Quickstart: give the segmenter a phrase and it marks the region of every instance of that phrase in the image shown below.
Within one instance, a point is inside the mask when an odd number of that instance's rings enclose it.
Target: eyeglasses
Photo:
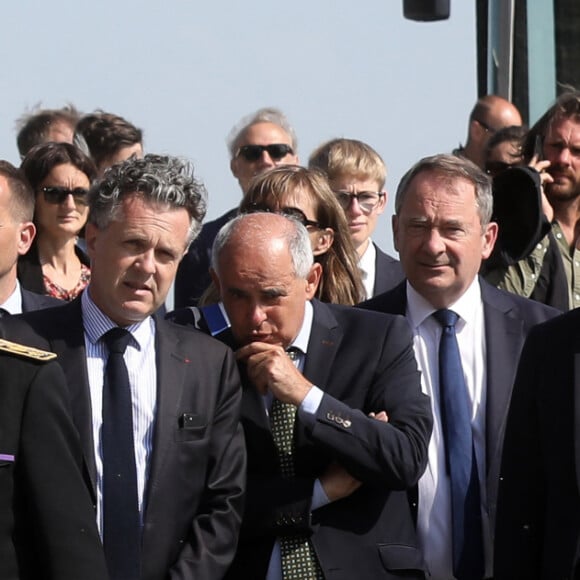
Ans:
[[[278,214],[295,220],[301,223],[305,227],[311,226],[318,229],[322,229],[319,222],[308,219],[302,210],[295,207],[286,206],[282,207],[278,210],[274,210],[265,205],[256,203],[251,203],[248,208],[244,213],[257,213],[261,212]]]
[[[366,214],[371,213],[377,206],[384,194],[384,192],[376,192],[364,191],[355,194],[347,191],[334,191],[338,201],[345,211],[348,209],[355,198],[358,203],[360,208]]]
[[[88,205],[88,190],[84,188],[69,189],[64,187],[55,187],[43,187],[42,191],[46,202],[52,204],[61,204],[66,201],[69,195],[72,195],[75,204],[84,206]]]
[[[484,122],[479,119],[475,118],[477,119],[474,119],[478,124],[482,126],[487,133],[494,134],[499,130],[497,129],[496,129]]]
[[[293,154],[293,148],[286,144],[278,144],[260,145],[255,144],[251,145],[245,145],[239,148],[235,157],[242,156],[247,162],[254,162],[260,159],[260,158],[265,150],[268,154],[273,161],[279,161],[289,154]]]

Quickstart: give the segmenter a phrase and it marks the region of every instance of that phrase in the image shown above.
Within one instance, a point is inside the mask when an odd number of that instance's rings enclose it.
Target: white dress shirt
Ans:
[[[4,303],[0,305],[0,307],[10,314],[22,314],[22,296],[20,284],[18,280],[16,280],[16,286],[14,290]]]
[[[155,342],[155,324],[153,318],[149,317],[141,322],[125,328],[133,336],[123,356],[128,370],[132,401],[133,429],[138,491],[138,501],[141,523],[143,518],[145,488],[149,472],[157,397],[156,388],[157,384]],[[88,291],[84,291],[81,300],[92,414],[92,427],[97,478],[97,525],[102,535],[102,507],[103,503],[102,488],[103,469],[101,436],[102,420],[102,402],[105,366],[108,358],[108,350],[101,338],[107,331],[116,326],[92,301]]]
[[[419,541],[428,570],[428,578],[435,580],[449,580],[454,578],[452,571],[452,529],[450,483],[445,464],[445,452],[440,407],[438,352],[442,326],[431,316],[436,310],[407,283],[407,316],[413,329],[414,349],[421,375],[423,392],[430,396],[434,422],[433,430],[428,449],[428,466],[418,485],[419,496],[417,525]],[[485,464],[486,349],[484,313],[479,282],[476,278],[459,300],[448,308],[460,316],[456,326],[456,332],[469,399],[471,403],[471,420],[480,484],[482,506],[486,505]],[[483,508],[482,515],[484,522],[483,536],[488,539],[486,512]],[[488,545],[483,545],[486,553],[492,548]],[[487,577],[492,571],[486,571]]]
[[[369,238],[367,248],[359,260],[359,267],[362,273],[362,279],[365,290],[366,298],[369,299],[373,297],[376,275],[376,248],[372,241]]]

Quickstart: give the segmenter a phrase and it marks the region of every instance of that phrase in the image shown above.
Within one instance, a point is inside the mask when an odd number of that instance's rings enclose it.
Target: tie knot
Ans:
[[[453,311],[448,309],[441,309],[433,313],[434,317],[441,326],[446,327],[454,327],[460,317]]]
[[[102,339],[108,347],[109,351],[120,354],[124,353],[131,339],[131,332],[119,327],[114,327],[102,336]]]

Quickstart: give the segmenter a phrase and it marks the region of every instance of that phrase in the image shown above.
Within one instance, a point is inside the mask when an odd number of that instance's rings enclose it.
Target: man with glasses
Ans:
[[[372,241],[371,237],[376,227],[378,219],[386,207],[387,194],[384,190],[386,175],[386,168],[384,162],[375,150],[365,143],[357,140],[339,138],[332,140],[322,145],[312,153],[309,159],[309,168],[319,170],[326,174],[330,184],[346,214],[352,240],[359,258],[359,265],[363,273],[363,282],[367,298],[389,290],[401,282],[404,277],[399,261],[383,252]]]
[[[488,139],[500,129],[510,126],[522,126],[521,116],[517,108],[511,103],[505,99],[496,95],[487,95],[480,98],[476,103],[469,117],[468,134],[466,144],[454,150],[453,154],[467,158],[483,169],[485,164],[485,152]]]
[[[227,141],[231,159],[230,166],[232,173],[239,183],[243,194],[247,191],[250,181],[254,176],[279,165],[291,165],[300,163],[296,151],[297,143],[296,136],[286,117],[281,111],[271,108],[263,108],[250,115],[245,117],[233,128]],[[211,281],[209,273],[211,249],[215,237],[220,228],[237,214],[237,208],[233,208],[215,220],[205,223],[199,236],[191,246],[181,263],[176,276],[174,297],[175,307],[195,306]]]

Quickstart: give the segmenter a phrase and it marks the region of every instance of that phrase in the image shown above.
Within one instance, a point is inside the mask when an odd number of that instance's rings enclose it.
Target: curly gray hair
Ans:
[[[203,218],[205,217],[207,193],[203,183],[194,177],[193,167],[189,162],[173,157],[148,154],[142,159],[131,158],[108,169],[100,180],[95,183],[89,192],[89,222],[104,230],[114,218],[124,198],[139,194],[147,202],[171,208],[185,208],[190,216],[188,243],[195,239],[201,228]]]

